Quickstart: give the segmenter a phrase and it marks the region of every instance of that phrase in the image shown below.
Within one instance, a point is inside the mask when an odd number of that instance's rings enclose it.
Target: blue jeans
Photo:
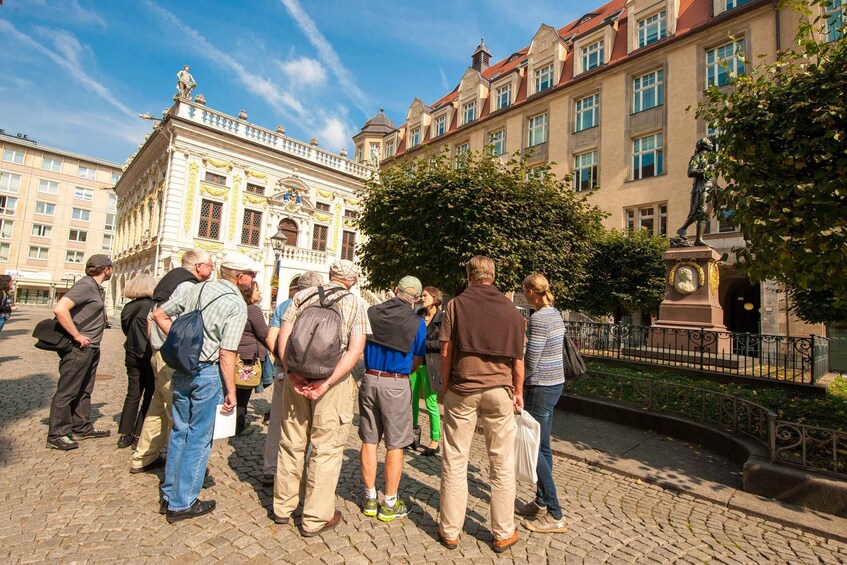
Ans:
[[[173,402],[172,406],[173,426],[169,441],[165,477],[161,487],[164,499],[168,501],[168,509],[172,511],[184,510],[190,507],[197,498],[201,490],[211,449],[217,405],[223,403],[222,384],[219,372],[219,366],[216,364],[205,367],[193,376],[178,372],[174,373],[172,379]]]
[[[524,391],[525,410],[531,414],[540,424],[540,447],[537,465],[538,482],[535,502],[540,506],[547,507],[549,513],[557,520],[563,517],[557,494],[556,486],[553,479],[552,470],[553,460],[550,439],[555,406],[562,393],[563,384],[548,386],[525,386]]]
[[[0,330],[2,330],[7,320],[7,318],[0,316]]]

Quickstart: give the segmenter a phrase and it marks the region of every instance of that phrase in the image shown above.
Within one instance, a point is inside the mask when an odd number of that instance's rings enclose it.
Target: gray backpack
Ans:
[[[330,376],[343,355],[342,342],[342,319],[338,302],[350,294],[339,288],[326,289],[319,287],[317,291],[303,301],[307,302],[317,295],[318,300],[304,308],[295,321],[287,346],[287,364],[290,371],[310,380],[323,379]]]

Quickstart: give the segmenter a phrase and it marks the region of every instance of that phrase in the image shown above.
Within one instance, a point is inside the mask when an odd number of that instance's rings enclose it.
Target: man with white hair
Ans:
[[[219,272],[220,280],[196,285],[187,293],[179,298],[168,301],[153,313],[153,320],[165,334],[169,333],[174,317],[185,313],[202,310],[203,338],[199,370],[192,374],[175,371],[172,378],[173,400],[173,429],[170,436],[164,482],[161,487],[162,500],[167,503],[167,521],[171,523],[204,515],[215,509],[215,500],[202,501],[197,497],[202,486],[210,452],[217,407],[223,398],[223,413],[232,412],[236,405],[235,382],[236,353],[247,321],[247,307],[241,292],[250,288],[256,276],[258,268],[250,258],[240,253],[229,253],[223,259]],[[221,386],[222,379],[226,389],[224,397]]]
[[[305,537],[311,537],[332,529],[341,521],[341,512],[335,508],[335,492],[340,474],[344,447],[353,419],[356,386],[351,371],[362,354],[370,329],[365,304],[348,290],[358,282],[358,268],[349,260],[337,260],[330,266],[329,281],[318,290],[313,288],[298,292],[284,316],[277,347],[286,376],[274,385],[282,387],[282,422],[274,494],[274,522],[287,525],[299,501],[307,444],[312,443],[312,454],[309,460],[300,533]],[[321,300],[331,295],[340,317],[340,357],[330,375],[324,379],[307,380],[304,376],[287,370],[290,353],[288,343],[298,317]]]

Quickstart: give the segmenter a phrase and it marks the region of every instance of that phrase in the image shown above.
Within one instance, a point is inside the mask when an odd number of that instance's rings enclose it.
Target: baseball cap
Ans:
[[[226,254],[222,260],[221,267],[235,271],[257,273],[259,270],[255,262],[247,255],[237,252],[231,252]]]
[[[357,279],[360,274],[359,268],[351,261],[347,260],[337,260],[330,265],[329,273],[330,277],[335,277],[340,279],[349,281]]]
[[[111,258],[107,255],[103,254],[97,254],[90,256],[86,263],[86,268],[92,267],[95,268],[103,268],[108,267],[113,265]]]
[[[405,294],[416,298],[420,297],[422,290],[422,284],[418,278],[410,275],[406,275],[398,283],[397,287]],[[415,293],[413,295],[406,290],[410,288],[414,289]]]

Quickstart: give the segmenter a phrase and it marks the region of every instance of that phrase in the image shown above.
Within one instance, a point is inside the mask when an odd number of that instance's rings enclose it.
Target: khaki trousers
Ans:
[[[347,375],[316,401],[309,400],[295,392],[288,379],[274,384],[282,388],[281,432],[274,489],[274,514],[281,517],[289,517],[297,507],[300,496],[300,482],[303,474],[307,444],[312,443],[312,453],[308,463],[302,519],[302,528],[308,531],[315,531],[321,528],[333,517],[335,510],[335,493],[340,474],[344,448],[351,427],[357,390],[353,376]]]
[[[515,426],[512,400],[506,388],[500,387],[464,396],[448,391],[444,399],[445,410],[441,484],[440,493],[440,524],[447,539],[457,539],[462,530],[467,510],[468,488],[468,459],[478,419],[482,425],[489,460],[490,510],[491,531],[495,540],[508,539],[514,533],[514,502],[516,493],[514,444]]]
[[[151,358],[151,362],[155,376],[154,393],[144,421],[140,437],[132,461],[132,468],[141,468],[153,462],[159,455],[160,450],[164,448],[167,444],[173,422],[171,414],[172,406],[172,396],[171,381],[174,371],[163,360],[160,353],[157,349]]]

